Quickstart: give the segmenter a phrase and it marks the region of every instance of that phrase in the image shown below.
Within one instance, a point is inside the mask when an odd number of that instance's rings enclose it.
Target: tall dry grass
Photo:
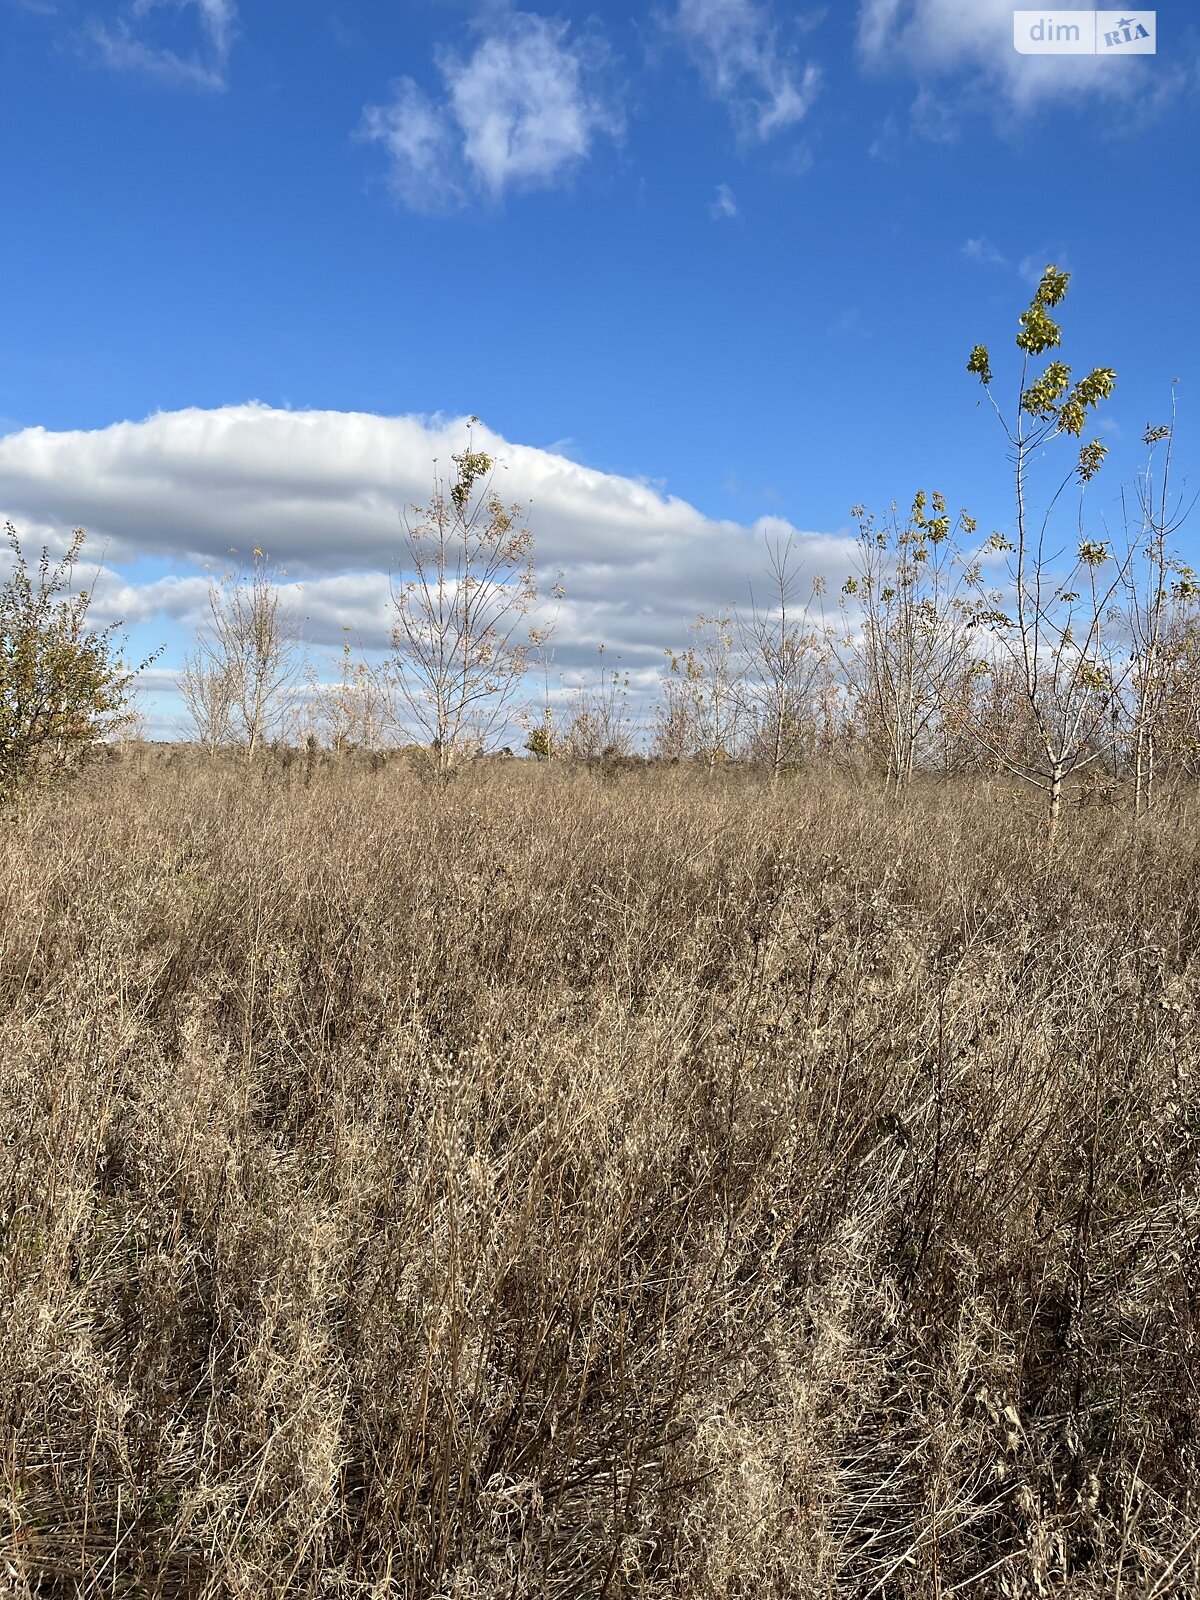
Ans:
[[[1193,808],[1147,828],[1135,846],[1111,814],[1081,809],[1054,850],[1008,792],[943,786],[897,804],[814,778],[771,793],[747,779],[481,765],[441,793],[399,770],[223,769],[175,756],[99,772],[0,829],[0,1229],[0,1588],[13,1595],[522,1597],[1158,1597],[1200,1592],[1198,979],[1200,819]]]

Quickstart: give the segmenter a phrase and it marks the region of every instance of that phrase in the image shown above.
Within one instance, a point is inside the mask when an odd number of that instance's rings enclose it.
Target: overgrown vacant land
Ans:
[[[9,819],[2,833],[0,1580],[13,1595],[524,1597],[1171,1596],[1200,1592],[1197,1011],[1200,994],[1200,812],[1186,806],[1141,824],[1073,806],[1051,845],[1038,813],[1001,786],[948,784],[895,799],[811,775],[770,790],[743,773],[618,772],[479,763],[443,790],[400,768],[215,765],[177,755],[100,769]]]

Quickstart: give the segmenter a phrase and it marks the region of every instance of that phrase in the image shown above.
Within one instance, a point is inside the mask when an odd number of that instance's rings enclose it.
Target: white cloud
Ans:
[[[1060,102],[1064,96],[1145,99],[1150,81],[1146,61],[1113,61],[1094,56],[1022,55],[1013,48],[1013,0],[860,0],[858,34],[859,52],[866,66],[879,70],[898,68],[918,77],[924,88],[914,104],[915,130],[926,137],[945,137],[948,109],[924,87],[933,80],[966,74],[964,103],[986,104],[989,92],[996,111],[1030,111],[1044,102]]]
[[[497,20],[467,58],[444,50],[436,57],[444,93],[436,102],[409,77],[394,83],[388,104],[365,107],[361,135],[383,145],[389,156],[389,185],[397,198],[415,209],[433,211],[454,208],[474,189],[496,201],[508,188],[548,188],[560,183],[589,156],[598,137],[620,135],[622,119],[596,84],[606,52],[599,38],[571,38],[568,23],[527,13],[516,13]]]
[[[51,432],[35,427],[0,440],[0,519],[7,515],[36,544],[45,530],[87,526],[93,556],[107,540],[107,562],[118,569],[140,556],[173,560],[180,570],[141,584],[124,575],[101,587],[104,613],[144,625],[157,617],[192,626],[203,608],[205,563],[222,571],[232,546],[245,553],[258,543],[300,589],[292,597],[316,645],[336,646],[346,625],[372,649],[387,642],[388,573],[401,551],[400,511],[428,499],[435,456],[444,472],[467,437],[465,421],[322,411],[292,412],[250,403],[211,411],[184,410],[86,432]],[[504,461],[496,482],[503,499],[529,503],[540,568],[547,576],[563,569],[568,591],[555,652],[560,668],[592,662],[598,642],[632,670],[654,674],[666,646],[680,644],[695,613],[746,598],[747,584],[762,568],[764,535],[792,531],[781,518],[763,518],[750,525],[708,518],[693,506],[636,480],[590,469],[551,452],[511,443],[479,425],[475,442]],[[810,572],[839,577],[848,549],[841,539],[802,532],[799,543]]]
[[[744,139],[764,141],[803,120],[818,91],[821,70],[813,63],[801,64],[792,49],[783,42],[767,8],[755,0],[680,0],[669,25],[681,40],[715,96],[728,104],[738,135]]]
[[[169,80],[186,82],[202,88],[220,89],[226,86],[228,62],[237,23],[236,0],[134,0],[111,26],[93,19],[85,30],[87,39],[97,52],[103,64],[116,70],[140,71]],[[185,51],[157,37],[151,38],[150,18],[164,9],[185,13],[194,12],[200,39],[193,38]]]
[[[392,86],[392,100],[386,105],[365,108],[361,132],[363,138],[383,144],[389,156],[389,186],[396,198],[418,210],[447,210],[463,198],[458,152],[451,123],[442,109],[434,105],[414,81],[405,77]]]
[[[80,568],[88,573],[88,587],[94,598],[89,610],[89,621],[104,626],[115,621],[127,627],[168,618],[194,628],[204,619],[207,606],[208,578],[198,575],[184,576],[172,575],[141,584],[131,582],[107,565],[89,566],[85,556]]]
[[[739,208],[733,192],[727,184],[722,183],[717,186],[715,197],[709,208],[710,216],[715,220],[731,219],[739,215]]]
[[[1003,255],[986,237],[967,238],[960,249],[964,259],[980,265],[997,265],[1002,266],[1007,264]]]

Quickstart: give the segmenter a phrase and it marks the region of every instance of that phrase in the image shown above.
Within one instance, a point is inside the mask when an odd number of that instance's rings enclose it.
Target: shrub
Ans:
[[[8,522],[4,530],[12,553],[12,569],[0,593],[0,800],[34,784],[44,784],[62,775],[83,750],[117,731],[131,720],[130,689],[138,670],[128,671],[120,658],[117,622],[99,630],[88,628],[91,591],[71,592],[71,583],[84,541],[84,530],[75,529],[65,555],[55,564],[44,546],[35,570],[31,573],[16,529]]]

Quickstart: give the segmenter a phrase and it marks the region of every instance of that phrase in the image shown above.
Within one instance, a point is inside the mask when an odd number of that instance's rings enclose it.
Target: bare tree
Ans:
[[[416,733],[430,749],[439,778],[446,780],[464,755],[482,751],[500,726],[526,671],[529,646],[523,623],[537,599],[533,562],[533,537],[519,505],[504,505],[492,487],[494,460],[468,442],[466,450],[453,456],[454,474],[448,490],[436,476],[431,502],[406,519],[401,581],[393,585],[395,666],[398,691]]]
[[[612,668],[607,665],[605,644],[598,647],[598,667],[595,685],[583,684],[574,691],[572,711],[565,730],[563,743],[568,754],[577,759],[596,759],[606,756],[626,756],[633,749],[634,735],[629,674],[618,665]]]
[[[233,743],[234,686],[232,671],[203,641],[186,655],[178,680],[178,687],[198,740],[210,755]]]
[[[748,720],[741,688],[735,621],[729,614],[712,617],[700,614],[691,627],[692,642],[682,651],[667,650],[668,672],[663,684],[664,703],[657,744],[670,744],[673,754],[704,759],[711,774],[717,764],[733,757]]]
[[[739,692],[757,744],[769,760],[772,784],[777,783],[783,771],[800,760],[813,692],[823,676],[824,648],[822,633],[813,623],[812,604],[823,591],[822,579],[815,580],[806,603],[800,603],[800,563],[793,536],[767,544],[767,580],[760,599],[751,587],[749,613],[739,618],[738,629],[742,663]]]
[[[1065,298],[1070,274],[1048,265],[1029,306],[1021,315],[1016,342],[1023,355],[1014,411],[1006,418],[991,393],[992,372],[987,346],[974,347],[967,368],[979,378],[1003,430],[1015,473],[1015,536],[995,533],[983,548],[1006,559],[1005,581],[999,586],[985,586],[983,566],[975,567],[975,621],[989,630],[995,648],[1019,664],[1026,706],[1036,735],[1036,751],[1029,757],[1004,757],[1009,769],[1046,792],[1048,832],[1058,830],[1064,781],[1098,758],[1105,746],[1115,698],[1128,671],[1105,637],[1113,601],[1125,577],[1129,558],[1115,554],[1108,541],[1085,535],[1081,491],[1101,467],[1107,449],[1097,438],[1081,446],[1075,464],[1051,494],[1039,521],[1030,504],[1031,466],[1059,436],[1081,437],[1088,413],[1111,395],[1117,378],[1110,368],[1098,368],[1072,384],[1070,367],[1055,359],[1034,377],[1029,363],[1061,343],[1061,329],[1049,314]],[[1080,511],[1072,549],[1050,545],[1050,521],[1058,500],[1073,481],[1081,487]]]
[[[314,734],[339,755],[355,749],[375,751],[384,745],[395,723],[392,684],[387,670],[354,653],[349,634],[345,628],[337,681],[314,686],[309,714],[315,725]]]
[[[180,677],[180,690],[200,739],[212,750],[233,742],[243,748],[248,760],[253,760],[265,742],[281,733],[291,712],[291,693],[302,671],[302,647],[291,618],[282,603],[280,580],[287,575],[271,565],[261,548],[254,547],[251,568],[234,570],[208,584],[208,616]]]

